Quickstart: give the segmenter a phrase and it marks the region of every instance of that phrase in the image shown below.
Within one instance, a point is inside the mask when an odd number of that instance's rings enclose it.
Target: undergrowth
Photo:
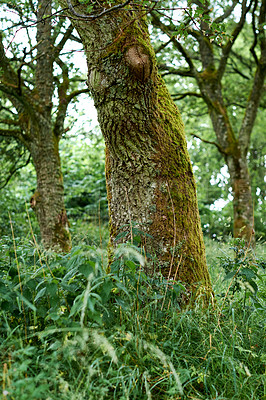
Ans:
[[[161,276],[150,278],[145,274],[143,257],[138,247],[130,244],[121,244],[116,251],[110,272],[106,272],[106,255],[103,249],[84,244],[74,247],[68,255],[44,253],[29,242],[5,237],[0,240],[0,335],[1,341],[0,345],[2,400],[35,400],[166,399],[215,399],[262,400],[266,394],[265,383],[265,363],[266,359],[263,339],[265,334],[265,260],[256,257],[239,243],[233,242],[231,251],[218,252],[214,248],[210,268],[216,296],[216,306],[203,309],[196,304],[194,308],[179,309],[185,287],[182,282],[168,282]]]

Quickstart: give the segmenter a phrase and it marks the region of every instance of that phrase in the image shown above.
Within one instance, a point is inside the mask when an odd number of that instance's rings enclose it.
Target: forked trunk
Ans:
[[[123,11],[111,13],[94,21],[72,20],[82,40],[87,58],[88,68],[88,84],[95,102],[99,121],[106,145],[106,172],[110,218],[111,244],[115,246],[115,239],[121,231],[128,231],[128,240],[132,226],[149,235],[143,235],[142,245],[146,254],[150,254],[155,262],[150,264],[149,273],[153,273],[155,266],[159,266],[163,274],[186,282],[189,289],[193,289],[200,284],[204,291],[211,292],[211,286],[205,256],[205,251],[198,210],[195,183],[186,144],[183,125],[180,115],[157,71],[155,55],[150,43],[147,26],[141,15],[131,11]],[[86,11],[83,6],[74,8],[78,11]]]

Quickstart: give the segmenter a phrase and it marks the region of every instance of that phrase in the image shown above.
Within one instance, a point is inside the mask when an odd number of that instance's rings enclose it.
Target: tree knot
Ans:
[[[144,82],[150,77],[152,69],[152,63],[151,63],[149,55],[145,53],[143,47],[139,45],[134,45],[128,49],[125,55],[125,59],[131,70],[134,74],[138,80]]]

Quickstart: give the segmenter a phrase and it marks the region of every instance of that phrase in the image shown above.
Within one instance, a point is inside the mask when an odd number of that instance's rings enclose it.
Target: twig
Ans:
[[[201,140],[203,142],[209,144],[215,145],[219,151],[220,153],[225,154],[226,154],[226,153],[219,144],[213,141],[209,141],[193,133],[191,133],[192,136],[197,138]]]
[[[130,3],[131,0],[128,0],[123,3],[124,4],[119,4],[108,9],[104,9],[103,11],[98,14],[92,14],[88,15],[84,14],[80,14],[76,12],[71,2],[71,0],[67,0],[67,4],[69,9],[72,14],[79,18],[91,20],[94,20],[99,18],[107,14],[117,10],[123,8]]]

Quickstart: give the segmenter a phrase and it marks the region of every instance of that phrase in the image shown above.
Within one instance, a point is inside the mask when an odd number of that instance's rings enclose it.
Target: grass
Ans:
[[[181,282],[174,285],[167,291],[165,300],[166,281],[161,277],[149,279],[141,269],[142,258],[136,247],[127,245],[120,246],[109,274],[104,271],[105,251],[100,247],[90,245],[91,239],[84,239],[82,244],[74,247],[70,254],[62,256],[54,254],[40,253],[28,240],[15,239],[15,253],[12,238],[1,238],[0,255],[1,268],[0,277],[0,348],[2,393],[0,398],[6,400],[40,400],[161,399],[170,400],[179,399],[260,400],[265,398],[265,350],[264,346],[265,326],[265,263],[262,258],[263,247],[259,248],[260,258],[254,258],[252,254],[236,256],[228,244],[206,241],[207,257],[217,302],[215,308],[211,307],[203,310],[198,306],[181,310],[180,303],[183,287]],[[241,263],[239,274],[233,273]]]

